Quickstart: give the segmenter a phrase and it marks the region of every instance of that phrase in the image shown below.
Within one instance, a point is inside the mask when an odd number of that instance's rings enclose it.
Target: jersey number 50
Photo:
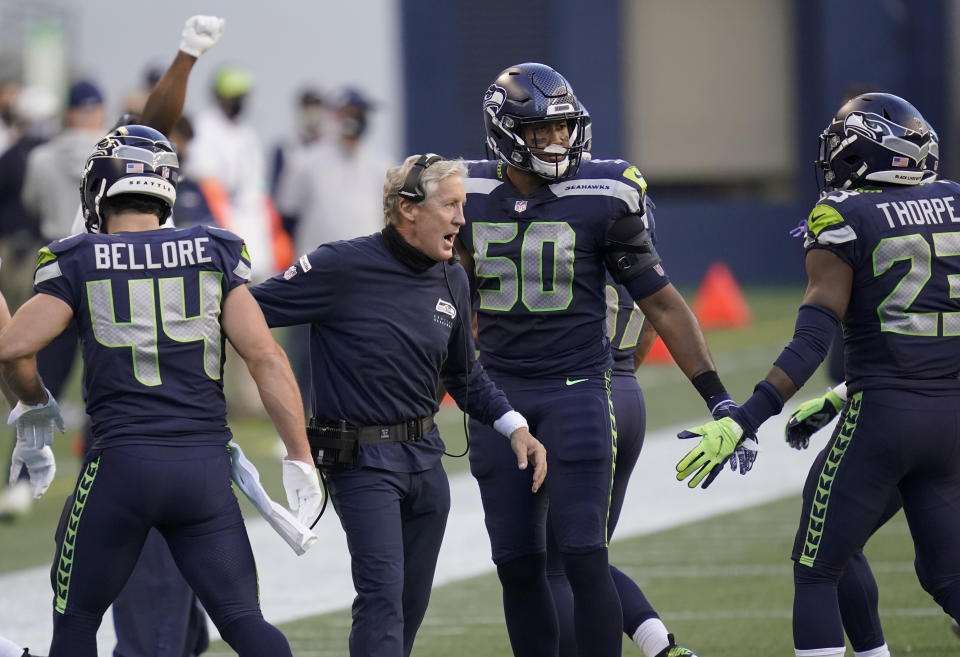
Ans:
[[[575,233],[567,222],[531,222],[524,232],[520,252],[520,267],[511,257],[487,255],[490,244],[509,243],[518,236],[518,223],[475,223],[473,230],[474,252],[476,275],[479,280],[480,309],[494,311],[510,311],[520,298],[527,309],[533,312],[564,310],[571,304],[572,296]],[[552,264],[544,258],[545,244],[553,244]],[[497,289],[490,289],[491,281],[497,281]]]
[[[204,348],[203,362],[206,375],[215,381],[221,377],[221,332],[219,320],[222,292],[222,274],[218,272],[199,272],[200,298],[199,315],[187,318],[183,277],[128,280],[130,307],[130,322],[120,322],[116,320],[111,280],[91,281],[87,283],[87,294],[94,337],[102,346],[118,348],[130,348],[132,352],[134,377],[143,385],[156,386],[162,383],[159,367],[158,338],[158,322],[155,297],[155,287],[159,289],[160,310],[159,327],[170,339],[180,342],[202,341]]]

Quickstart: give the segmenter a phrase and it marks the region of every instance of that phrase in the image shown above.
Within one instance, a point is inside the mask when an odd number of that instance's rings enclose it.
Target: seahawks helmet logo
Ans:
[[[914,141],[921,134],[909,128],[895,123],[874,113],[852,112],[844,119],[844,131],[845,135],[857,134],[878,143],[883,147],[893,152],[910,158],[914,161],[920,163],[931,153],[938,158],[938,142],[935,133],[931,133],[920,145]]]
[[[507,93],[505,89],[493,83],[485,93],[483,107],[484,111],[491,109],[495,115],[499,113],[507,98]]]

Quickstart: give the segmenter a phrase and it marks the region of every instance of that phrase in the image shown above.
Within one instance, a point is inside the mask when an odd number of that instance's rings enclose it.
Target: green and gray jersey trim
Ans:
[[[822,245],[833,245],[846,243],[857,239],[856,233],[850,225],[846,224],[842,216],[833,206],[818,204],[812,210],[807,221],[807,235],[804,246],[808,247],[815,243]]]
[[[233,271],[235,275],[247,281],[251,281],[251,268],[249,263],[251,262],[246,244],[243,244],[241,252],[241,257]]]
[[[52,252],[46,245],[39,250],[35,272],[34,285],[61,276],[62,272],[57,261],[57,255]]]
[[[809,514],[809,518],[803,550],[799,563],[812,568],[816,560],[822,537],[830,497],[838,468],[850,444],[858,422],[862,399],[862,392],[858,392],[851,397],[838,425],[836,437],[823,465],[814,494]]]

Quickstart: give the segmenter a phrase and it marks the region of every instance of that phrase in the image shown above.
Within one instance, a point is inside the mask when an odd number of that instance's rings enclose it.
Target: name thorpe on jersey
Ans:
[[[94,244],[95,269],[132,270],[175,268],[212,262],[212,258],[206,254],[206,248],[209,241],[209,237],[198,237],[192,239],[168,241],[157,243],[114,243],[110,244],[100,243]]]
[[[950,223],[960,223],[960,217],[956,216],[953,205],[954,196],[947,197],[878,203],[874,206],[884,213],[890,228],[918,225],[936,225],[944,223],[944,215],[948,216]]]

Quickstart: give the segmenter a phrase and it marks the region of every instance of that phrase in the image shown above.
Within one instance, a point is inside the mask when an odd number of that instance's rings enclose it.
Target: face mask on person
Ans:
[[[317,139],[323,132],[325,111],[322,107],[316,106],[309,106],[301,109],[298,115],[299,134],[306,139]]]
[[[238,96],[236,97],[227,99],[222,97],[220,100],[220,106],[227,117],[231,119],[237,118],[242,113],[244,101],[244,96]]]
[[[345,137],[356,139],[365,133],[367,126],[367,120],[365,114],[356,114],[345,117],[341,120],[341,134]]]

